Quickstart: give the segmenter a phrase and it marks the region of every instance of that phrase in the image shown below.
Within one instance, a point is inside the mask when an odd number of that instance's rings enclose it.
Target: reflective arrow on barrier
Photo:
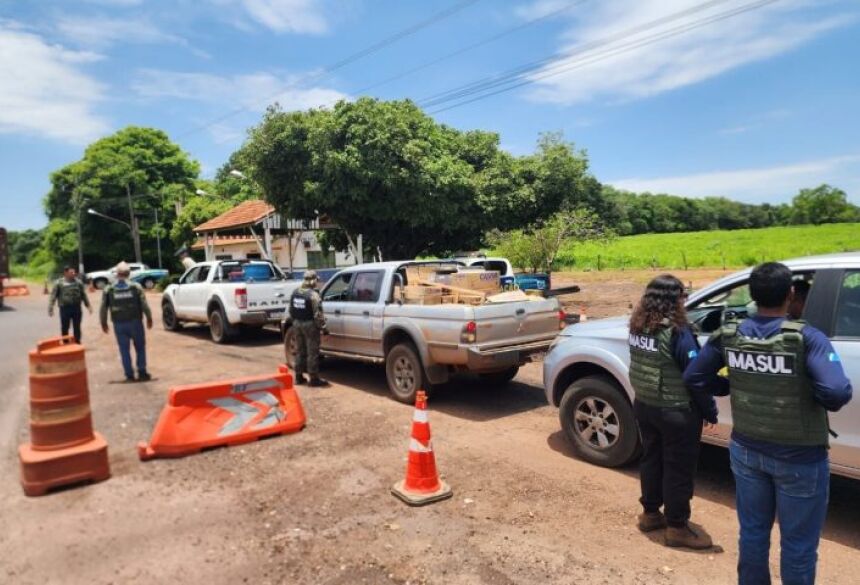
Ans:
[[[218,436],[227,436],[243,430],[249,423],[260,415],[265,415],[252,429],[259,429],[269,427],[286,418],[285,414],[278,406],[278,399],[272,394],[268,392],[256,392],[245,396],[253,403],[245,402],[236,398],[224,398],[212,399],[207,402],[235,415],[225,423],[218,432]]]

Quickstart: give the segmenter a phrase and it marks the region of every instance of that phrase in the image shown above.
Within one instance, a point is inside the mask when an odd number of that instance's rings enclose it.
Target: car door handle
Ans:
[[[363,311],[362,315],[369,317],[370,315],[370,311]]]
[[[341,313],[342,313],[340,309],[336,309],[335,311],[334,309],[334,314],[337,315],[341,315]]]
[[[520,308],[516,310],[516,314],[519,315],[523,315],[526,311],[524,308]]]

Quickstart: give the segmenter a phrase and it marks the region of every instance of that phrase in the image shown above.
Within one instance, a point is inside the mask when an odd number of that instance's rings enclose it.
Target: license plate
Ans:
[[[283,315],[284,311],[283,309],[276,309],[272,310],[268,310],[267,313],[268,317],[272,318],[276,317],[280,317]]]

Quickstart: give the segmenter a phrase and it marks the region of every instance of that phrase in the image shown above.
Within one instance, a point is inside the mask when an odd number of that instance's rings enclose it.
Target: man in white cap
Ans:
[[[100,310],[100,318],[102,329],[105,333],[109,333],[108,322],[108,311],[110,313],[125,375],[126,381],[131,383],[135,380],[130,351],[130,344],[134,345],[138,375],[138,380],[147,381],[151,379],[147,369],[145,341],[145,332],[143,326],[143,319],[145,315],[147,328],[151,330],[153,323],[152,315],[143,290],[139,284],[127,281],[130,275],[130,267],[124,260],[116,266],[117,283],[104,288]]]

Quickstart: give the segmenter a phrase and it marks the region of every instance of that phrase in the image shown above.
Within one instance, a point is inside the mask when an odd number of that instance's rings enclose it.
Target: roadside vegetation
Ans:
[[[749,266],[765,261],[778,260],[808,255],[860,250],[860,222],[847,224],[811,225],[734,230],[720,230],[664,234],[647,234],[623,237],[608,241],[566,242],[556,256],[554,266],[558,270],[616,270],[658,268],[676,269],[699,268],[733,268]]]

